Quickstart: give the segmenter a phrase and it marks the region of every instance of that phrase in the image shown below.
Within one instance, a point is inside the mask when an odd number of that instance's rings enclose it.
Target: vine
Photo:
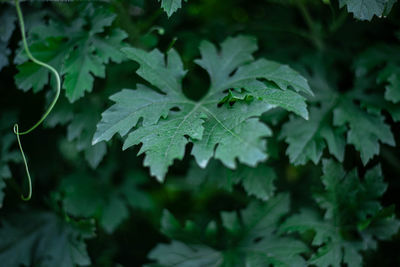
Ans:
[[[31,53],[28,45],[26,40],[25,29],[24,21],[23,16],[19,2],[19,0],[15,0],[15,4],[19,22],[20,28],[24,49],[29,59],[35,63],[48,69],[53,73],[56,79],[56,95],[53,100],[49,107],[40,120],[35,123],[32,127],[25,131],[19,133],[19,128],[17,123],[14,125],[13,130],[17,138],[20,151],[23,159],[28,180],[28,194],[26,197],[21,193],[21,198],[26,201],[30,200],[32,196],[32,183],[26,157],[23,150],[19,136],[28,134],[38,127],[46,118],[50,113],[54,107],[58,100],[60,93],[61,85],[61,81],[60,76],[55,68],[35,58]]]

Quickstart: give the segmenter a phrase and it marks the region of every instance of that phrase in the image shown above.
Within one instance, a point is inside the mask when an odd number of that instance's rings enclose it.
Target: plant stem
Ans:
[[[60,77],[56,69],[49,65],[35,58],[31,53],[28,46],[26,39],[24,22],[22,12],[20,7],[19,0],[15,0],[15,4],[19,22],[20,28],[24,49],[29,59],[35,63],[48,69],[55,75],[56,81],[56,95],[54,99],[47,110],[38,122],[31,127],[27,130],[23,132],[19,132],[18,124],[14,124],[13,130],[16,135],[21,154],[24,162],[25,168],[27,174],[29,189],[28,196],[24,197],[22,193],[21,197],[24,200],[30,200],[32,195],[32,185],[31,178],[27,162],[21,143],[20,139],[20,135],[24,135],[30,133],[40,125],[46,118],[50,113],[54,107],[58,100],[60,94],[61,86],[61,82]]]
[[[336,32],[346,21],[348,13],[344,11],[342,11],[339,15],[339,16],[335,18],[329,28],[329,31],[332,33]]]
[[[15,0],[16,8],[20,25],[20,29],[23,43],[24,49],[29,59],[30,59],[35,63],[44,67],[48,69],[55,75],[56,81],[56,95],[46,112],[44,114],[39,121],[26,131],[19,133],[19,132],[15,134],[21,135],[25,135],[31,132],[41,124],[46,118],[54,107],[59,97],[61,88],[61,84],[60,77],[57,71],[51,66],[39,60],[34,57],[33,56],[30,51],[26,40],[25,29],[23,17],[19,3],[19,0]]]
[[[316,47],[320,50],[323,50],[324,46],[324,45],[321,38],[320,30],[316,25],[308,11],[308,10],[301,0],[300,2],[299,0],[298,7],[311,33],[313,42]]]

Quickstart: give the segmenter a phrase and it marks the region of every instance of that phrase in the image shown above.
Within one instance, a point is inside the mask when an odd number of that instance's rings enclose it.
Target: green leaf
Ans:
[[[389,84],[386,86],[385,99],[394,103],[396,103],[400,102],[400,73],[397,73],[390,75],[388,79]]]
[[[12,144],[16,141],[14,136],[10,133],[9,134],[2,136],[1,137],[1,141],[0,162],[0,209],[2,206],[4,197],[4,193],[3,191],[6,185],[5,180],[6,179],[8,179],[12,177],[11,171],[8,165],[9,162],[15,162],[19,160],[18,155],[16,150],[10,151],[10,148]]]
[[[3,191],[6,185],[5,180],[12,177],[11,171],[8,163],[13,162],[19,162],[21,159],[18,151],[10,148],[16,141],[16,137],[12,133],[8,133],[0,136],[0,148],[0,209],[3,204],[4,195]]]
[[[339,103],[339,107],[334,112],[334,117],[333,124],[339,126],[348,125],[350,129],[347,134],[347,142],[355,146],[356,150],[360,151],[362,161],[365,165],[375,155],[379,154],[379,147],[380,149],[379,141],[390,146],[395,146],[394,138],[389,126],[384,121],[384,117],[379,114],[372,114],[365,111],[356,106],[350,99],[345,99]]]
[[[85,158],[93,169],[97,167],[107,152],[107,147],[104,141],[92,146],[91,141],[96,128],[96,122],[98,117],[95,116],[96,112],[96,107],[90,105],[84,105],[83,103],[84,108],[76,111],[74,116],[67,128],[67,141],[75,141],[75,144],[78,151],[84,151],[85,155]]]
[[[48,24],[33,27],[29,36],[31,53],[37,58],[49,64],[56,68],[64,77],[63,87],[66,91],[66,95],[71,103],[84,96],[85,92],[91,92],[93,88],[94,77],[105,78],[105,67],[111,60],[118,63],[122,61],[124,57],[120,51],[124,44],[123,41],[127,36],[125,32],[119,29],[109,29],[116,16],[101,5],[95,7],[89,3],[81,11],[71,25],[61,21],[57,21],[50,20]],[[25,91],[33,88],[34,92],[42,90],[49,80],[49,71],[31,62],[27,62],[27,57],[23,55],[17,57],[16,62],[21,63],[18,67],[19,72],[15,77],[16,82],[18,87]],[[91,17],[91,20],[84,20],[87,16]]]
[[[91,73],[96,77],[105,78],[105,67],[101,64],[101,60],[97,55],[93,54],[94,49],[93,51],[92,47],[84,47],[76,49],[70,53],[65,63],[66,65],[64,70],[65,76],[63,86],[66,91],[66,95],[72,102],[82,97],[86,91],[90,92],[92,90],[94,78]]]
[[[237,170],[231,170],[226,168],[220,163],[214,160],[212,160],[205,169],[202,169],[196,165],[193,165],[189,171],[187,179],[189,184],[196,185],[196,191],[199,185],[209,186],[210,188],[219,187],[229,191],[232,191],[234,185],[241,183],[248,195],[252,195],[264,201],[266,201],[273,196],[276,189],[274,183],[277,177],[275,171],[270,167],[264,164],[260,164],[256,167],[252,168],[242,165],[238,166]]]
[[[91,142],[96,128],[96,124],[100,116],[102,104],[97,101],[97,97],[88,97],[73,104],[69,103],[65,97],[61,96],[53,110],[49,115],[44,123],[48,127],[54,127],[57,125],[67,125],[66,139],[75,147],[77,152],[83,152],[86,160],[91,168],[94,169],[100,164],[107,152],[107,146],[105,142],[102,142],[92,146]],[[52,101],[51,94],[48,94],[48,102]]]
[[[86,218],[90,218],[95,217],[98,221],[100,226],[108,233],[112,233],[129,215],[129,207],[144,209],[153,207],[153,202],[149,199],[149,195],[140,191],[139,186],[147,179],[143,179],[139,171],[128,175],[116,186],[112,180],[113,174],[112,170],[116,167],[111,168],[111,173],[107,166],[99,170],[95,177],[86,173],[75,173],[63,178],[58,190],[62,195],[61,199],[64,210],[69,214],[75,217]]]
[[[285,232],[298,232],[303,233],[310,230],[315,232],[315,235],[311,245],[319,247],[314,255],[310,258],[309,263],[319,267],[330,267],[328,266],[338,267],[342,266],[342,262],[350,265],[348,266],[362,266],[362,258],[358,251],[361,247],[360,242],[351,242],[346,240],[341,237],[340,229],[333,224],[325,221],[318,216],[318,214],[310,210],[302,210],[300,214],[294,215],[285,221],[281,226],[281,230]]]
[[[393,134],[389,126],[385,121],[384,115],[390,114],[394,121],[400,120],[400,109],[398,105],[384,100],[383,93],[375,92],[374,79],[379,82],[387,80],[387,76],[394,73],[387,66],[385,71],[379,71],[376,78],[374,71],[387,63],[390,54],[398,50],[394,47],[377,46],[377,48],[369,50],[359,57],[355,65],[356,77],[352,90],[342,93],[332,79],[333,74],[329,75],[334,69],[325,63],[327,59],[323,57],[304,58],[306,68],[305,72],[315,93],[315,98],[311,99],[310,118],[307,122],[300,118],[290,117],[290,121],[283,125],[280,135],[289,145],[286,152],[292,164],[301,165],[311,161],[317,164],[326,150],[338,160],[343,162],[345,150],[345,144],[352,144],[360,152],[363,163],[367,164],[370,159],[380,151],[380,142],[386,144],[394,146]],[[394,65],[398,60],[396,55],[392,56]]]
[[[356,220],[363,221],[372,216],[378,214],[382,207],[378,200],[383,195],[387,188],[387,184],[384,182],[381,169],[379,165],[367,171],[363,181],[360,181],[356,169],[346,174],[341,165],[332,160],[330,161],[324,160],[323,165],[324,174],[322,177],[322,181],[325,187],[326,193],[316,195],[316,200],[326,211],[325,218],[336,218],[342,221],[344,225],[351,222],[354,224]],[[355,215],[356,219],[353,218]]]
[[[155,204],[156,204],[154,200],[148,192],[142,189],[142,186],[145,186],[148,181],[148,177],[143,173],[136,170],[135,172],[129,173],[119,188],[119,190],[124,197],[128,205],[134,209],[147,210],[151,210],[156,208]]]
[[[12,122],[17,120],[15,114],[9,112],[5,112],[0,118],[0,208],[2,208],[4,196],[5,196],[3,191],[6,186],[5,180],[11,178],[12,174],[8,163],[16,163],[22,160],[19,153],[13,146],[17,142],[15,135],[11,132],[12,126]]]
[[[299,98],[295,91],[311,93],[305,79],[287,66],[265,60],[253,61],[252,53],[257,49],[254,38],[240,36],[235,38],[229,38],[222,43],[219,53],[214,45],[206,41],[200,45],[201,59],[195,62],[207,70],[211,78],[211,85],[208,94],[198,103],[187,98],[182,91],[182,80],[186,73],[178,53],[173,49],[169,51],[166,58],[157,49],[149,52],[134,48],[126,48],[122,51],[131,59],[141,64],[136,73],[164,94],[161,94],[144,85],[138,85],[136,90],[125,89],[110,98],[116,103],[103,113],[93,140],[93,145],[104,140],[108,141],[114,134],[119,133],[122,137],[128,134],[123,149],[142,143],[139,154],[146,153],[144,165],[150,167],[151,174],[162,182],[169,167],[175,159],[183,159],[185,147],[189,142],[193,143],[192,154],[199,165],[204,168],[212,157],[220,160],[229,168],[236,168],[236,159],[250,167],[267,158],[263,137],[272,135],[270,129],[258,120],[259,115],[278,105],[276,101],[269,102],[267,97],[263,98],[261,92],[256,100],[249,103],[245,101],[238,101],[231,105],[218,105],[224,97],[226,89],[235,88],[254,89],[255,84],[260,91],[261,78],[277,84],[274,89],[284,92],[293,89],[291,98]],[[266,96],[271,86],[263,85]],[[304,99],[301,100],[300,109],[305,107]],[[235,75],[230,74],[236,70]]]
[[[289,122],[282,127],[281,136],[289,145],[285,153],[290,157],[290,162],[296,165],[300,165],[304,164],[310,160],[317,164],[320,160],[324,150],[327,146],[330,153],[334,155],[339,161],[343,161],[345,149],[345,140],[339,129],[332,128],[332,123],[329,119],[332,115],[332,110],[328,108],[318,108],[314,107],[310,109],[310,119],[306,122],[302,119],[291,116]]]
[[[62,38],[50,37],[43,41],[32,44],[29,46],[33,56],[46,63],[50,65],[55,67],[59,72],[61,71],[63,62],[68,53],[69,48],[67,44]],[[50,77],[50,73],[48,69],[42,67],[35,63],[30,61],[27,61],[17,66],[19,72],[14,76],[17,86],[24,91],[28,91],[32,88],[33,92],[38,92],[42,90],[45,85],[49,83]]]
[[[221,163],[215,160],[211,160],[205,169],[200,167],[193,161],[186,178],[187,183],[195,188],[199,186],[208,186],[212,188],[220,188],[224,189],[228,191],[232,191],[234,186],[240,182],[240,176],[236,175],[237,171],[232,170],[224,167]],[[239,165],[237,169],[241,169],[243,165]]]
[[[8,43],[15,28],[15,23],[16,17],[14,13],[10,8],[6,8],[0,15],[0,71],[6,66],[9,64],[8,56],[11,54],[11,50],[8,47]]]
[[[306,246],[299,241],[286,237],[281,237],[276,234],[276,229],[281,217],[289,211],[289,196],[281,194],[270,200],[265,205],[257,204],[249,205],[242,213],[245,235],[239,246],[248,253],[245,266],[266,266],[270,264],[274,266],[305,266],[305,260],[299,255],[307,251]]]
[[[91,146],[89,142],[88,144],[88,148],[86,148],[85,153],[85,158],[86,160],[93,169],[97,167],[100,163],[107,153],[107,146],[104,142]]]
[[[223,237],[224,243],[229,245],[223,249],[218,250],[209,244],[214,242],[207,239],[206,235],[202,235],[192,222],[186,222],[183,229],[177,220],[168,212],[164,212],[162,223],[162,232],[166,234],[169,238],[174,239],[171,244],[160,244],[150,252],[149,257],[154,260],[162,266],[201,266],[206,263],[206,266],[305,266],[305,261],[299,254],[308,251],[304,244],[291,238],[281,236],[276,233],[277,227],[281,217],[287,213],[289,209],[289,199],[287,195],[279,195],[265,203],[255,202],[251,203],[246,209],[241,212],[241,216],[242,220],[240,220],[238,214],[234,212],[221,212],[223,226],[227,232],[227,236]]]
[[[181,8],[182,2],[182,0],[162,0],[158,0],[159,3],[161,1],[161,8],[163,8],[166,13],[167,13],[168,17],[172,17],[170,16],[175,12],[180,8]],[[185,0],[186,3],[187,0]]]
[[[96,216],[99,221],[101,226],[109,233],[113,232],[116,227],[125,219],[128,217],[128,212],[127,207],[113,187],[100,181],[96,181],[94,178],[84,174],[75,174],[64,178],[59,190],[65,194],[62,200],[64,209],[69,214],[78,217],[88,218]]]
[[[63,267],[84,266],[89,266],[91,262],[86,249],[85,239],[94,237],[94,225],[93,221],[82,221],[76,222],[72,220],[68,222],[60,218],[53,213],[37,211],[26,211],[17,215],[9,215],[6,219],[2,220],[2,225],[0,228],[0,259],[3,266],[18,266],[22,265],[29,266],[58,266]]]
[[[274,181],[277,177],[273,169],[264,165],[261,165],[256,168],[251,168],[247,167],[241,170],[238,175],[242,180],[243,186],[246,191],[249,195],[253,195],[258,198],[265,201],[272,197],[275,191]]]
[[[348,12],[353,13],[355,18],[362,20],[371,20],[374,15],[380,17],[383,15],[387,15],[390,11],[393,5],[397,1],[389,0],[339,0],[339,4],[341,8],[346,4]]]
[[[203,42],[200,46],[202,58],[195,62],[209,72],[211,83],[210,93],[216,92],[228,88],[245,89],[246,93],[270,105],[279,106],[287,110],[292,111],[307,119],[308,115],[304,97],[286,89],[292,88],[297,92],[302,92],[313,96],[313,94],[305,78],[289,67],[266,59],[260,59],[255,61],[252,55],[257,49],[257,44],[255,38],[243,37],[240,36],[236,38],[229,38],[221,44],[221,52],[219,53],[214,45],[208,42]],[[256,79],[265,79],[270,82],[264,83]],[[237,69],[233,75],[229,75]],[[249,63],[245,65],[242,64]]]
[[[184,243],[177,241],[172,241],[171,244],[166,245],[162,244],[153,249],[148,256],[151,260],[157,260],[159,266],[167,267],[168,266],[187,267],[191,266],[196,267],[207,266],[214,267],[221,266],[217,263],[221,262],[222,258],[221,253],[209,247],[200,245],[187,245]]]
[[[394,103],[400,102],[400,86],[399,82],[400,70],[400,57],[397,55],[400,49],[398,45],[387,46],[389,45],[377,45],[369,48],[359,55],[355,63],[355,67],[356,73],[359,78],[364,79],[369,75],[377,73],[377,82],[380,84],[385,84],[385,99]]]
[[[395,218],[394,209],[385,210],[379,201],[387,187],[383,180],[381,169],[377,166],[368,171],[362,181],[359,177],[356,170],[346,173],[341,165],[332,160],[324,160],[322,181],[324,186],[324,191],[314,194],[314,198],[318,204],[326,213],[323,219],[317,213],[311,210],[302,210],[299,214],[292,216],[281,225],[281,232],[298,232],[302,233],[312,230],[315,234],[311,245],[318,247],[317,252],[309,259],[310,264],[326,267],[331,266],[340,267],[342,262],[350,266],[362,266],[362,259],[361,250],[376,249],[377,240],[388,240],[400,229],[400,221]]]

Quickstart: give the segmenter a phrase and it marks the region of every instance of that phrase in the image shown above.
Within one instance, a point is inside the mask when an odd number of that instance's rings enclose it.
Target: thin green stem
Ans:
[[[174,37],[171,41],[166,51],[167,54],[172,48],[176,42],[178,38],[176,37]]]
[[[20,140],[20,135],[24,135],[30,133],[40,125],[46,118],[50,113],[54,107],[58,100],[60,94],[61,88],[61,81],[60,76],[55,68],[35,58],[31,53],[28,46],[25,33],[25,27],[22,12],[20,7],[19,0],[15,0],[15,2],[20,28],[24,49],[29,59],[35,63],[48,69],[53,73],[56,79],[56,94],[52,102],[47,110],[38,122],[31,127],[27,130],[23,132],[19,132],[18,124],[15,124],[13,130],[17,137],[18,142],[21,153],[23,158],[28,179],[29,192],[27,197],[21,196],[23,200],[29,200],[32,195],[32,185],[31,178],[27,162]]]
[[[348,13],[346,11],[342,11],[337,18],[336,16],[329,28],[330,32],[333,33],[337,31],[346,21]]]
[[[29,59],[30,59],[35,63],[44,67],[50,70],[54,75],[56,79],[56,95],[54,99],[47,110],[38,122],[29,129],[23,132],[17,134],[19,135],[23,135],[27,134],[31,132],[41,124],[46,118],[52,110],[58,100],[60,94],[61,88],[61,84],[60,77],[56,69],[49,65],[39,60],[34,57],[33,56],[30,51],[26,40],[25,32],[25,28],[24,24],[23,17],[19,3],[19,0],[15,0],[16,8],[17,10],[20,27],[24,49]]]
[[[18,124],[15,124],[14,127],[14,133],[16,133],[18,143],[21,153],[24,163],[28,179],[28,194],[25,198],[23,194],[21,194],[21,198],[26,201],[30,200],[32,195],[32,185],[31,178],[27,162],[21,143],[20,139],[20,135],[18,133]]]
[[[313,30],[314,28],[314,22],[311,17],[311,16],[308,11],[308,10],[301,1],[298,5],[299,8],[306,23],[310,30]]]
[[[321,38],[321,32],[317,25],[313,20],[308,10],[302,1],[299,1],[298,6],[299,9],[309,29],[312,36],[312,41],[313,39],[314,44],[319,50],[323,50],[324,46],[323,42]]]

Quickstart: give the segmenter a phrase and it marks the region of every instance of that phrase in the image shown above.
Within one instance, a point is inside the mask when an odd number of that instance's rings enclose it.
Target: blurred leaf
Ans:
[[[147,194],[141,192],[138,187],[143,181],[140,173],[135,173],[128,175],[120,185],[114,185],[111,179],[111,174],[107,172],[101,176],[94,177],[84,173],[76,173],[64,178],[58,190],[63,194],[62,201],[63,207],[67,213],[73,216],[83,218],[89,218],[94,217],[98,220],[101,227],[108,233],[112,233],[129,215],[129,206],[136,208],[152,208],[153,203]]]
[[[365,174],[364,180],[359,179],[356,170],[346,173],[341,165],[332,160],[324,160],[322,181],[326,190],[314,195],[316,202],[325,212],[324,219],[312,210],[304,209],[298,214],[292,216],[282,224],[281,230],[285,232],[304,232],[310,230],[315,232],[312,245],[318,247],[317,252],[310,258],[310,263],[323,267],[334,266],[340,267],[342,263],[352,266],[363,266],[361,251],[371,249],[376,249],[378,240],[386,240],[398,232],[400,225],[400,221],[396,219],[393,211],[382,213],[384,209],[378,200],[387,189],[387,185],[383,181],[380,166],[376,166]],[[364,225],[363,230],[358,226]],[[376,219],[371,222],[371,217]]]
[[[16,18],[15,14],[10,10],[12,8],[6,8],[0,15],[0,71],[6,66],[9,64],[8,56],[10,55],[11,51],[8,47],[9,41],[13,32],[15,28],[15,24]]]
[[[173,216],[169,212],[165,212],[162,221],[162,232],[172,239],[178,239],[169,244],[160,244],[150,252],[149,258],[156,261],[161,266],[205,266],[246,266],[306,266],[305,261],[299,254],[307,251],[306,246],[300,242],[290,238],[277,235],[276,230],[281,217],[287,213],[289,209],[289,199],[287,195],[281,194],[264,203],[256,202],[251,203],[245,210],[241,211],[241,218],[234,212],[225,212],[221,213],[223,224],[228,236],[224,237],[224,243],[231,245],[220,251],[206,244],[212,241],[203,240],[205,237],[195,231],[188,230],[188,226],[193,224],[187,221],[183,229]],[[190,243],[187,238],[191,236],[193,237]],[[182,239],[186,239],[186,242],[177,241]]]
[[[205,169],[202,169],[195,164],[190,168],[187,179],[188,183],[194,186],[193,190],[197,190],[199,185],[205,185],[211,188],[219,187],[232,192],[232,187],[237,184],[241,183],[248,195],[252,195],[262,200],[266,201],[273,196],[276,189],[274,183],[277,178],[277,176],[274,170],[264,164],[260,164],[256,167],[252,168],[242,165],[238,166],[237,170],[231,170],[226,168],[220,163],[214,160],[212,160]]]
[[[291,116],[290,121],[283,126],[281,133],[281,138],[284,138],[289,145],[289,146],[285,153],[289,156],[291,162],[296,165],[304,164],[311,159],[317,165],[327,145],[330,153],[334,155],[339,161],[343,161],[345,149],[345,141],[340,129],[336,129],[332,127],[332,123],[329,119],[330,108],[325,107],[320,109],[314,107],[310,109],[310,119],[306,122],[302,119]]]
[[[6,185],[5,180],[11,178],[12,174],[8,163],[16,162],[20,162],[22,159],[19,153],[13,146],[17,141],[15,136],[12,132],[12,125],[13,121],[16,121],[16,117],[14,113],[9,112],[5,112],[5,113],[1,115],[0,120],[0,208],[2,208],[4,196],[5,196],[3,191]]]
[[[39,211],[26,211],[17,215],[12,215],[3,220],[0,229],[0,259],[3,266],[18,266],[22,265],[29,266],[59,266],[63,267],[84,266],[89,266],[91,261],[86,250],[85,240],[94,237],[94,225],[93,221],[80,221],[76,222],[71,220],[68,222],[60,218],[56,215],[52,213]]]

